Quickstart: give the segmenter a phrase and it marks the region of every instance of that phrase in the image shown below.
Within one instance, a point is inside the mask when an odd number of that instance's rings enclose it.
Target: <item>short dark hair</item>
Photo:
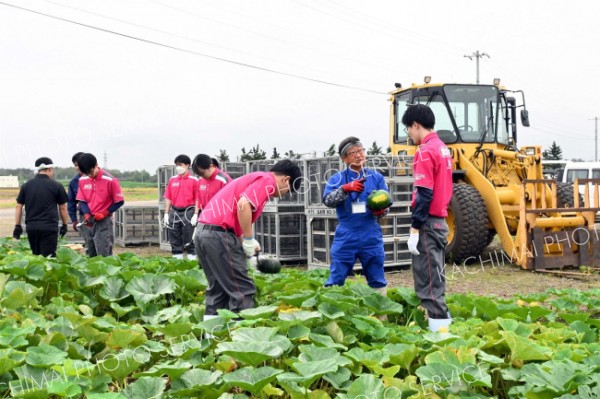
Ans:
[[[89,174],[93,168],[95,168],[98,164],[96,157],[93,154],[89,153],[83,153],[78,159],[78,166],[80,171],[84,174]]]
[[[78,160],[80,156],[84,154],[83,152],[79,152],[75,153],[72,157],[72,164],[78,163]]]
[[[300,190],[302,173],[298,165],[292,161],[288,159],[283,159],[285,160],[278,161],[269,171],[277,175],[288,176],[290,177],[290,191],[294,192],[298,192]]]
[[[200,175],[200,169],[209,169],[211,165],[212,163],[213,165],[212,159],[211,157],[205,154],[198,154],[194,159],[193,163],[192,164],[192,171],[198,175]]]
[[[174,161],[175,164],[180,163],[187,165],[190,165],[191,163],[190,157],[184,154],[181,154],[177,156]]]
[[[50,158],[46,157],[40,157],[42,158],[38,158],[35,162],[35,166],[37,169],[40,165],[44,164],[45,165],[52,165],[53,163],[53,162]],[[42,168],[44,169],[40,169],[40,170],[49,169],[47,168]]]
[[[362,143],[361,143],[359,138],[352,136],[350,136],[341,141],[338,147],[338,152],[340,156],[341,157],[345,156],[348,149],[355,145],[359,145],[362,146]]]
[[[219,161],[215,158],[211,158],[212,162],[213,165],[217,168],[221,167],[220,166]]]
[[[426,105],[422,104],[418,104],[414,105],[409,105],[403,115],[402,120],[402,124],[407,127],[412,125],[415,122],[420,124],[426,129],[434,129],[435,123],[435,116],[431,108]]]

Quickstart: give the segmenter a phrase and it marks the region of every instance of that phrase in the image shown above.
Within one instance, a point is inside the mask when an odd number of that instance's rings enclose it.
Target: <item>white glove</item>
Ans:
[[[196,226],[198,222],[198,214],[194,214],[191,219],[190,222],[192,226]]]
[[[165,212],[163,219],[163,223],[166,225],[169,225],[169,216],[168,212]]]
[[[409,236],[408,243],[407,241],[409,251],[414,255],[420,255],[420,253],[417,249],[417,247],[419,240],[419,232],[415,233],[411,232]]]
[[[243,248],[244,252],[247,257],[251,257],[255,255],[261,249],[260,245],[256,239],[252,238],[250,239],[244,238],[243,241]]]

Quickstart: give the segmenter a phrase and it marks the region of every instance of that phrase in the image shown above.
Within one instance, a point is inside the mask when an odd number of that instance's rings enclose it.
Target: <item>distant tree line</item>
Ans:
[[[148,172],[144,170],[124,171],[116,169],[108,169],[107,171],[112,175],[116,177],[121,181],[127,181],[149,183],[157,183],[157,178],[156,174],[152,175]],[[34,173],[33,169],[27,168],[7,169],[9,168],[0,168],[0,176],[18,176],[20,185],[21,184],[34,177]],[[54,170],[56,180],[61,181],[69,181],[78,172],[72,167],[65,168],[61,167],[55,167]]]
[[[277,148],[273,147],[270,157],[266,154],[268,153],[257,144],[248,150],[247,151],[245,146],[241,148],[241,154],[236,158],[241,162],[256,160],[289,158],[287,159],[299,159],[307,155],[310,157],[327,157],[337,155],[337,149],[336,144],[332,144],[326,151],[315,151],[308,153],[298,153],[291,149],[281,154]],[[383,155],[391,152],[391,148],[387,147],[386,151],[374,141],[370,147],[365,149],[368,155]],[[231,161],[230,157],[224,149],[220,149],[216,159],[222,162],[229,162]]]

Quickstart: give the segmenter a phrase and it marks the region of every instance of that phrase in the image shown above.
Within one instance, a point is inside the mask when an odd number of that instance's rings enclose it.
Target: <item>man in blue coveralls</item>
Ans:
[[[377,219],[386,215],[389,209],[371,210],[367,208],[367,198],[374,190],[384,190],[389,191],[383,177],[379,172],[364,167],[366,160],[365,150],[359,139],[355,137],[349,137],[341,141],[338,150],[341,157],[347,168],[338,172],[329,179],[324,191],[323,202],[327,207],[336,208],[339,224],[336,229],[331,252],[332,263],[330,269],[330,275],[324,286],[343,285],[347,277],[353,269],[356,259],[360,260],[363,272],[367,280],[369,286],[385,296],[387,283],[384,273],[384,248],[381,228]]]

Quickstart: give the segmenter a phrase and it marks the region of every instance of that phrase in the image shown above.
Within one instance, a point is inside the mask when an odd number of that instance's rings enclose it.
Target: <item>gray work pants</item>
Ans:
[[[439,319],[450,318],[445,300],[445,248],[447,243],[448,227],[445,219],[430,216],[426,222],[421,226],[419,234],[419,240],[417,248],[421,255],[412,255],[412,266],[415,292],[417,296],[421,301],[422,306],[426,309],[430,318]]]
[[[207,230],[204,225],[199,224],[194,238],[194,242],[198,251],[198,257],[209,284],[206,293],[206,315],[216,315],[218,309],[226,309],[235,312],[254,307],[254,296],[256,289],[253,280],[249,277],[247,259],[243,251],[240,239],[231,231],[225,231]]]
[[[185,251],[190,255],[195,255],[196,253],[193,243],[193,238],[194,226],[191,225],[191,219],[194,213],[194,207],[193,206],[180,210],[176,210],[172,208],[169,214],[169,218],[170,220],[168,234],[172,254],[181,254]]]
[[[110,256],[113,254],[114,236],[112,215],[100,221],[94,222],[91,226],[83,225],[80,227],[81,234],[85,241],[86,245],[86,252],[89,257],[100,256]]]

